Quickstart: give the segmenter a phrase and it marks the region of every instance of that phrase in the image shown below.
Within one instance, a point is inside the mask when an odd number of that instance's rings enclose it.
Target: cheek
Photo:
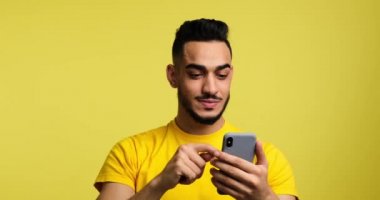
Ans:
[[[194,96],[199,95],[200,92],[201,94],[201,87],[199,83],[195,81],[187,81],[187,82],[185,81],[181,86],[183,92],[185,92],[185,95],[188,96]]]
[[[229,94],[230,90],[230,82],[223,82],[219,84],[220,93],[221,92],[224,96],[225,95]]]

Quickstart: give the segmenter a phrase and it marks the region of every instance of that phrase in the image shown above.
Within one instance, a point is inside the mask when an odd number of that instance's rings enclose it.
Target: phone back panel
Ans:
[[[222,151],[236,156],[244,159],[250,162],[252,162],[254,157],[255,152],[256,136],[255,134],[251,133],[228,133],[224,135],[223,142]],[[228,144],[226,143],[231,143],[230,141],[228,142],[229,138],[233,138],[232,139],[232,144]]]

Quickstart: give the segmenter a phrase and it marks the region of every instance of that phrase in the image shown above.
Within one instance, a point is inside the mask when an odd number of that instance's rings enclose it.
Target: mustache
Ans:
[[[195,97],[195,99],[199,100],[212,99],[218,100],[222,100],[222,98],[217,96],[213,94],[207,93],[204,94],[200,96]]]

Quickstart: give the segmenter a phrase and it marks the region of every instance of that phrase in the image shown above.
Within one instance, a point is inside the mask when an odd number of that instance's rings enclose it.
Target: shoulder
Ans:
[[[153,144],[158,142],[158,141],[162,140],[167,132],[168,125],[164,125],[162,126],[132,135],[125,138],[116,143],[115,147],[118,147],[122,149],[131,149],[129,148],[137,149],[145,146],[146,147],[152,146]]]
[[[108,156],[108,162],[118,163],[122,166],[125,166],[125,163],[129,163],[129,165],[133,165],[137,163],[137,160],[142,159],[148,156],[162,139],[162,138],[166,131],[166,126],[163,126],[156,128],[127,137],[117,142],[112,148]]]

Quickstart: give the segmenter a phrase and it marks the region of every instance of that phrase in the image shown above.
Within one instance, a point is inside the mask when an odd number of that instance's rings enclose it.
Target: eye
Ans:
[[[189,74],[189,77],[192,79],[197,79],[201,78],[202,74]]]
[[[223,80],[227,78],[229,74],[230,73],[217,73],[216,75],[218,79]]]
[[[229,75],[227,74],[218,74],[217,76],[220,78],[225,78]]]
[[[227,68],[228,69],[224,69],[216,71],[216,77],[221,80],[223,80],[227,78],[229,74],[230,70]]]
[[[188,72],[188,76],[192,79],[198,79],[203,77],[203,73],[199,72]]]

